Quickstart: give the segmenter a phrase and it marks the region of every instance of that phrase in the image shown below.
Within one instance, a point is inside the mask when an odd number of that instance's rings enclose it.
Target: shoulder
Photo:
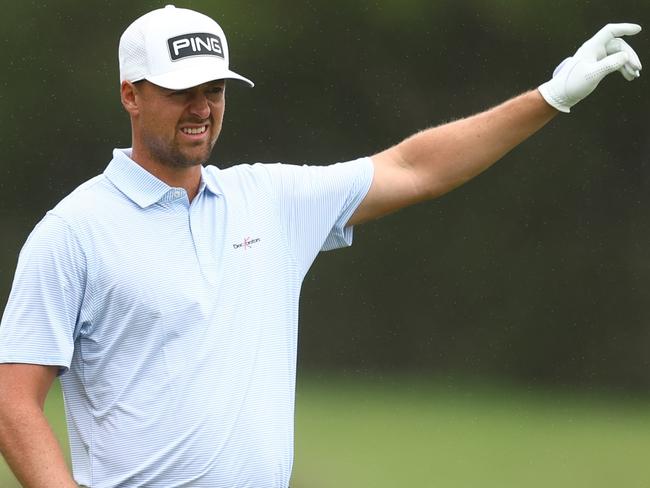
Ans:
[[[271,191],[283,191],[290,188],[301,189],[308,191],[314,187],[321,187],[328,188],[359,179],[372,179],[372,162],[370,158],[365,157],[349,161],[323,165],[301,164],[270,163],[239,164],[224,169],[220,169],[213,166],[206,166],[206,173],[225,194],[231,189],[238,191],[263,187]]]
[[[273,184],[274,175],[281,171],[283,167],[292,166],[281,163],[241,163],[223,169],[210,165],[205,167],[207,177],[211,179],[225,194],[230,190],[234,190],[239,191],[253,187],[267,187]]]
[[[288,165],[281,163],[268,163],[256,162],[254,163],[240,163],[234,164],[225,168],[220,168],[213,165],[207,165],[205,168],[206,172],[211,176],[217,179],[237,178],[262,176],[275,168]]]
[[[71,225],[75,222],[80,220],[84,220],[102,211],[106,211],[106,207],[109,202],[119,196],[119,192],[109,180],[102,174],[94,177],[81,184],[58,203],[48,213],[58,217]]]
[[[46,239],[60,239],[67,235],[76,240],[83,246],[87,236],[93,233],[92,229],[107,225],[119,215],[118,206],[129,205],[128,201],[104,175],[100,174],[81,184],[49,210],[35,229],[35,235],[45,236]]]

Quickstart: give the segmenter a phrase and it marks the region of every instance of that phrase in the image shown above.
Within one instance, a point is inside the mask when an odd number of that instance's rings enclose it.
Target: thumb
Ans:
[[[625,52],[618,52],[608,56],[597,62],[595,62],[586,74],[588,79],[594,79],[599,81],[609,74],[619,70],[629,61],[629,55]]]

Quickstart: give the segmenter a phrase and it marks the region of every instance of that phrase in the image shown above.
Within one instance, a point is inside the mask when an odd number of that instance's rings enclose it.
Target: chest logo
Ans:
[[[234,243],[233,246],[234,249],[243,249],[245,250],[250,248],[261,241],[261,238],[255,238],[245,237],[242,242],[238,243]]]

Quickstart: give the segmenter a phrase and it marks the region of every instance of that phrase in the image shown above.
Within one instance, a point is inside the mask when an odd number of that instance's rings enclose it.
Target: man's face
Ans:
[[[191,167],[206,162],[210,155],[221,129],[225,107],[225,82],[221,79],[183,90],[171,90],[157,86],[147,81],[143,81],[134,85],[138,106],[137,114],[132,119],[134,131],[134,150],[138,149],[139,153],[158,164],[179,168]]]

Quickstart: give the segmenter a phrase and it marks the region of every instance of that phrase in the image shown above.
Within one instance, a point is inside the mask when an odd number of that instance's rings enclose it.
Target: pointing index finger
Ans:
[[[612,38],[618,37],[626,35],[635,35],[639,33],[642,29],[640,25],[631,23],[619,23],[615,24],[608,24],[604,27],[598,32],[597,37],[601,37],[604,42]]]

